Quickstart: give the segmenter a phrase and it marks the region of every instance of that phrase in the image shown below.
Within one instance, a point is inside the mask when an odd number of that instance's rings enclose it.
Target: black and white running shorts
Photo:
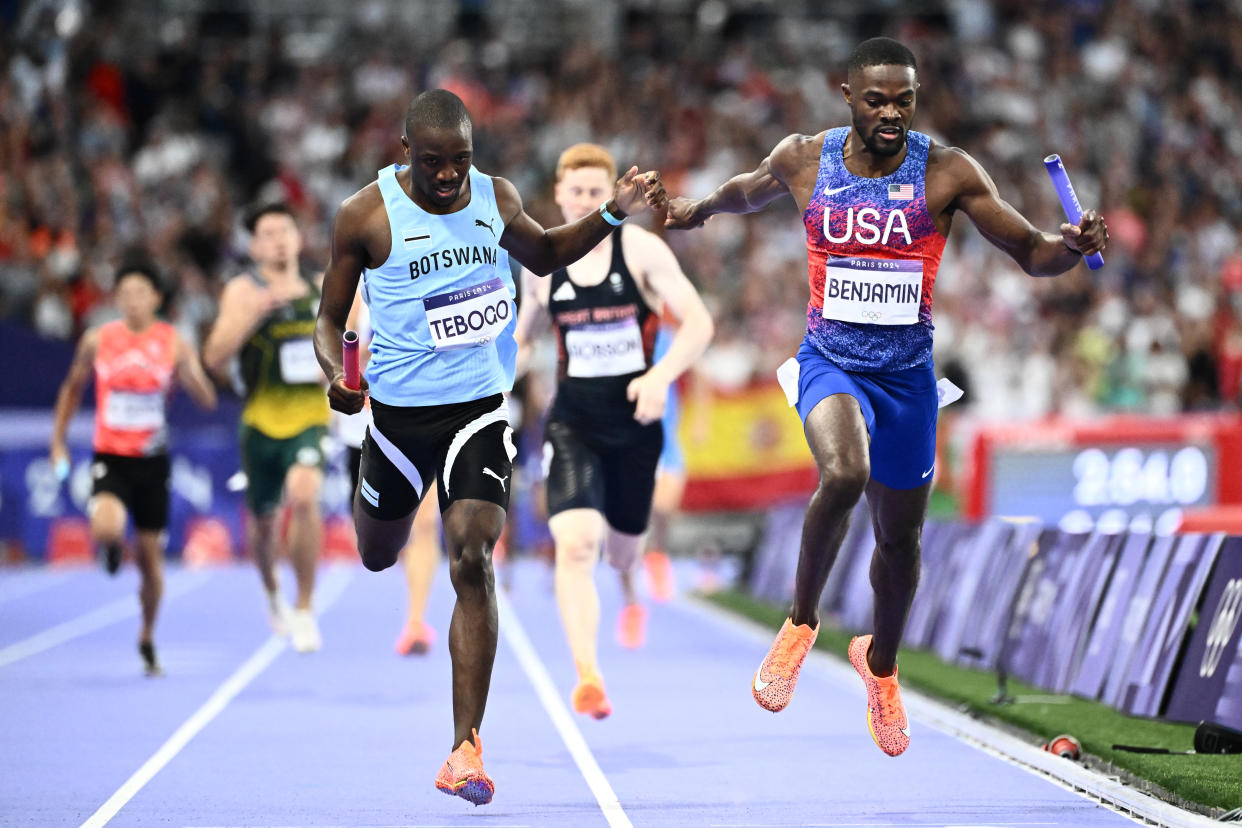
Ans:
[[[511,487],[514,449],[507,401],[501,393],[478,400],[462,403],[416,407],[397,407],[371,399],[372,421],[363,444],[356,501],[367,514],[384,521],[407,517],[417,506],[434,481],[439,480],[439,506],[442,514],[457,500],[476,499],[492,502],[507,510]]]

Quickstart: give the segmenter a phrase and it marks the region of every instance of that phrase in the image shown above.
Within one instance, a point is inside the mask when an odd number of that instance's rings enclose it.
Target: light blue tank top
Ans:
[[[372,318],[372,356],[366,372],[371,395],[383,404],[407,407],[467,402],[510,390],[514,379],[516,348],[514,339],[516,290],[506,252],[497,245],[504,228],[497,208],[492,178],[470,168],[471,201],[465,208],[447,215],[428,214],[403,191],[395,176],[402,167],[395,164],[378,172],[378,183],[388,216],[392,243],[389,257],[379,268],[363,270],[363,294]]]

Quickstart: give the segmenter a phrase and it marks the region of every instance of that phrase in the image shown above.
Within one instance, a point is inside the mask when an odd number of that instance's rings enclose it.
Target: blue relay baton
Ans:
[[[1083,211],[1059,155],[1051,154],[1044,159],[1045,166],[1052,180],[1065,213],[1069,222],[1078,225],[1081,221]],[[1097,270],[1105,264],[1101,254],[1097,252],[1084,257],[1088,266],[1092,270]]]

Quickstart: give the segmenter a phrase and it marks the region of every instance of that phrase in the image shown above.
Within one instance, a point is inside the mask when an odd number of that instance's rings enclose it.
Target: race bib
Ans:
[[[422,299],[434,347],[438,351],[443,351],[489,345],[509,322],[513,311],[513,305],[508,291],[500,278],[495,278],[481,284]]]
[[[160,429],[164,424],[165,413],[164,404],[164,395],[160,392],[133,392],[113,391],[108,394],[104,412],[104,422],[107,427],[116,430],[141,431]]]
[[[280,374],[282,382],[286,384],[311,384],[320,382],[323,378],[323,374],[315,355],[312,341],[309,337],[282,342],[279,351]]]
[[[922,260],[845,257],[827,260],[825,271],[823,317],[836,320],[857,323],[891,325],[906,325],[918,323],[923,279]]]
[[[631,317],[620,322],[593,325],[568,329],[565,334],[565,345],[567,353],[567,376],[581,378],[620,376],[643,371],[647,368],[643,350],[641,334],[636,318]]]

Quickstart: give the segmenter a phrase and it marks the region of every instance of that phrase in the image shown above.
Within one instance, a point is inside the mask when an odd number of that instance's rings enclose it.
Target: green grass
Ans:
[[[901,683],[988,719],[1010,724],[1029,733],[1031,743],[1040,743],[1064,732],[1078,739],[1086,753],[1157,786],[1166,794],[1209,808],[1242,808],[1242,755],[1158,755],[1129,753],[1112,749],[1115,743],[1191,750],[1195,726],[1127,716],[1108,706],[1070,696],[1058,696],[1012,679],[1008,683],[1009,696],[1053,698],[1055,702],[992,703],[998,687],[995,674],[944,663],[934,653],[903,648],[900,654]],[[758,602],[738,592],[723,592],[710,597],[716,604],[778,630],[788,613],[786,609]],[[843,659],[851,634],[822,626],[815,646]],[[1161,796],[1161,790],[1150,791]]]
[[[950,520],[960,517],[960,504],[957,496],[938,488],[933,488],[929,498],[928,511],[928,518],[934,520]]]

